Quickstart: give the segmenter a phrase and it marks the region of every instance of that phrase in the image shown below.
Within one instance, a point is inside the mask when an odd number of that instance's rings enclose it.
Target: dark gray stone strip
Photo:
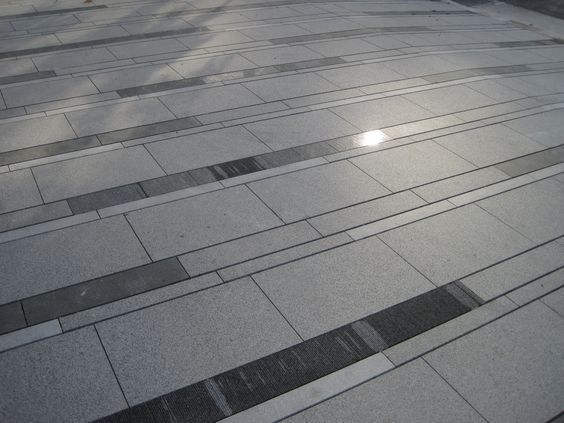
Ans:
[[[430,11],[382,11],[378,12],[376,11],[372,11],[362,12],[366,15],[373,16],[424,16],[447,15],[476,15],[477,13],[471,11],[465,10],[450,10],[452,11],[444,10],[432,10]]]
[[[182,130],[201,126],[201,123],[195,117],[185,117],[187,118],[182,118],[145,125],[99,134],[97,136],[101,143],[105,145],[129,140]]]
[[[141,187],[147,196],[155,196],[199,185],[198,184],[188,171],[157,178],[140,182]]]
[[[89,211],[112,206],[145,198],[147,197],[139,184],[132,184],[128,185],[122,186],[73,197],[67,200],[72,212],[75,214],[85,213]]]
[[[526,65],[509,65],[507,66],[499,66],[493,67],[475,68],[470,70],[474,71],[478,75],[506,74],[514,73],[527,72],[534,70]]]
[[[42,145],[6,152],[0,154],[0,166],[17,163],[40,158],[52,156],[99,146],[101,145],[97,137],[95,136],[84,137]]]
[[[159,422],[214,422],[254,406],[344,368],[394,345],[466,313],[477,306],[471,307],[465,304],[470,297],[462,302],[450,293],[448,285],[433,290],[349,324],[226,372],[99,420],[104,423],[154,422],[153,416],[158,416]],[[221,409],[215,404],[207,410],[200,410],[201,404],[209,404],[209,395],[204,395],[204,386],[214,386],[214,396],[219,396],[224,403]],[[190,420],[186,420],[182,412],[196,407],[200,413],[190,415]],[[161,405],[172,402],[178,407],[173,409]]]
[[[466,69],[430,75],[422,76],[424,80],[434,83],[444,82],[477,76],[501,74],[528,72],[535,70],[526,65],[510,65],[506,66],[501,66],[477,68]]]
[[[243,70],[239,71],[235,71],[212,75],[204,76],[203,79],[205,83],[210,83],[221,82],[235,79],[248,78],[260,76],[268,75],[280,72],[279,70],[272,66],[266,66],[268,67],[263,67]]]
[[[88,281],[42,294],[22,300],[22,304],[29,325],[32,325],[128,297],[190,278],[176,257],[160,261]]]
[[[525,156],[507,161],[496,165],[494,167],[500,170],[510,177],[515,177],[564,162],[564,146],[560,146],[546,150],[545,150]]]
[[[57,202],[48,204],[15,211],[3,214],[0,215],[0,232],[8,231],[64,217],[72,215],[72,212],[66,201]]]
[[[0,334],[2,334],[16,330],[26,327],[26,321],[20,301],[6,304],[0,306]]]
[[[117,90],[117,94],[121,97],[128,97],[145,94],[148,94],[156,92],[176,89],[198,85],[204,84],[206,82],[200,77],[193,77],[195,78],[190,78],[146,85],[133,87]]]
[[[537,46],[548,45],[563,44],[564,40],[554,38],[550,39],[543,40],[523,41],[517,41],[497,42],[493,44],[499,47],[526,47]]]
[[[56,76],[56,73],[53,71],[42,71],[40,72],[35,72],[17,75],[2,77],[0,79],[0,85],[4,85],[9,84],[34,80],[47,78]]]
[[[295,62],[277,65],[273,66],[281,72],[293,71],[298,70],[332,65],[348,63],[340,57],[327,57],[329,58],[307,60],[305,61]]]
[[[107,8],[107,5],[95,5],[93,6],[89,6],[70,8],[50,10],[41,11],[18,14],[0,16],[0,20],[7,20],[23,18],[43,16],[50,15],[57,15],[67,13],[79,12]]]

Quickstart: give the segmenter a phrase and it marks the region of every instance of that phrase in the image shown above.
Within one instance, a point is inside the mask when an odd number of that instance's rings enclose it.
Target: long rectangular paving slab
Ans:
[[[562,407],[564,368],[562,364],[564,345],[564,319],[540,302],[536,302],[503,317],[500,319],[425,356],[430,365],[482,415],[490,422],[517,422],[548,421],[562,411]]]
[[[310,338],[401,302],[434,288],[430,282],[376,237],[373,237],[321,253],[269,270],[257,274],[253,277],[271,300],[302,337]]]
[[[150,55],[151,54],[159,54],[185,50],[187,50],[185,46],[175,39],[156,39],[158,40],[153,40],[136,43],[131,43],[108,47],[108,50],[119,59],[126,59],[134,57]]]
[[[99,63],[115,61],[116,59],[108,50],[101,48],[95,48],[93,49],[87,49],[76,51],[55,54],[38,56],[33,58],[33,62],[40,71],[64,68],[78,66],[82,66],[95,63]]]
[[[404,76],[392,70],[381,64],[373,63],[372,64],[358,65],[333,69],[323,70],[316,73],[341,88],[349,88],[400,80],[404,79]]]
[[[148,144],[147,148],[160,165],[169,173],[174,173],[197,168],[269,152],[272,151],[244,127],[237,126],[228,128],[180,137],[168,140]]]
[[[330,164],[311,168],[278,176],[249,184],[250,188],[273,210],[287,223],[310,217],[339,208],[386,195],[389,191],[356,167],[348,162],[336,162]]]
[[[5,152],[59,141],[76,137],[75,133],[63,115],[55,115],[57,116],[41,117],[24,120],[5,123],[0,124],[0,152]]]
[[[78,158],[40,166],[33,169],[39,188],[46,202],[50,202],[104,189],[158,177],[166,175],[147,151],[141,146],[124,149],[119,149],[95,155]]]
[[[91,326],[85,329],[47,339],[0,354],[0,377],[3,382],[0,386],[2,405],[0,409],[0,419],[5,422],[26,421],[88,422],[128,407],[95,331]]]
[[[491,215],[473,204],[434,216],[378,235],[381,239],[434,283],[440,286],[523,251],[533,246],[532,242]]]
[[[225,55],[214,57],[186,60],[173,63],[170,65],[173,69],[185,78],[190,78],[198,76],[208,75],[254,68],[257,67],[254,63],[236,54]]]
[[[564,133],[564,110],[560,109],[517,119],[504,122],[504,125],[527,136],[535,141],[550,147],[563,144],[562,133]]]
[[[497,103],[493,99],[476,91],[464,86],[452,86],[436,89],[423,91],[405,95],[405,98],[426,109],[439,115],[453,113],[464,110],[477,108]]]
[[[73,128],[79,136],[91,135],[101,133],[149,124],[162,121],[171,120],[176,118],[158,99],[146,99],[144,100],[125,102],[66,113],[66,116]]]
[[[125,88],[147,85],[161,82],[172,81],[181,79],[183,78],[168,66],[162,64],[160,65],[155,65],[131,68],[107,72],[99,73],[90,76],[90,78],[97,88],[102,92],[112,91]]]
[[[5,243],[0,245],[0,272],[3,276],[3,288],[0,294],[0,303],[5,303],[35,295],[122,270],[148,263],[149,259],[135,235],[123,217],[113,217]]]
[[[206,194],[129,213],[127,217],[141,241],[153,259],[159,259],[187,252],[278,226],[282,223],[247,187],[240,186]]]
[[[249,362],[297,343],[301,340],[251,279],[246,278],[229,284],[221,285],[193,295],[171,301],[101,323],[97,327],[106,350],[130,404],[136,404]]]
[[[4,213],[37,205],[42,204],[42,199],[30,170],[24,169],[19,171],[11,172],[0,174],[0,213]]]
[[[274,101],[288,98],[297,97],[331,91],[338,90],[338,87],[334,85],[325,79],[318,76],[313,73],[307,73],[309,74],[291,75],[282,77],[263,79],[242,84],[266,101]]]

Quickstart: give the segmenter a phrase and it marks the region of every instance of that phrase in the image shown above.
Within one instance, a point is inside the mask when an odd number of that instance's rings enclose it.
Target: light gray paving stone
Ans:
[[[50,202],[104,189],[127,184],[166,175],[148,152],[141,146],[124,149],[119,149],[95,155],[78,158],[40,166],[33,169],[40,190],[46,202]]]
[[[376,237],[373,237],[321,253],[256,274],[253,277],[272,301],[303,338],[310,338],[330,330],[386,308],[431,289],[434,286]]]
[[[253,39],[237,31],[229,31],[222,33],[214,33],[198,35],[193,35],[177,38],[177,40],[186,46],[192,49],[195,49],[234,44],[253,42]]]
[[[402,59],[387,61],[386,66],[394,71],[409,77],[415,77],[458,70],[461,69],[461,66],[454,64],[436,56],[420,56],[422,57],[417,57]]]
[[[368,131],[401,124],[413,121],[430,118],[434,116],[431,112],[401,97],[390,97],[340,106],[330,109],[335,113],[362,130]]]
[[[506,297],[501,297],[491,302],[483,305],[447,322],[433,328],[421,334],[393,346],[385,351],[385,354],[397,367],[423,354],[428,352],[457,338],[514,310],[517,306]]]
[[[319,234],[306,222],[301,222],[283,226],[211,247],[189,253],[178,258],[190,276],[197,275],[241,262],[319,238]]]
[[[16,107],[31,104],[58,100],[73,97],[94,94],[99,92],[89,79],[85,77],[72,78],[43,82],[35,82],[30,84],[8,87],[2,89],[2,94],[8,107]]]
[[[282,77],[265,79],[244,83],[244,86],[249,89],[265,101],[274,101],[288,98],[297,97],[331,91],[338,90],[338,87],[313,73],[292,75]]]
[[[13,241],[0,245],[0,272],[5,278],[3,289],[0,295],[2,303],[10,302],[115,272],[147,263],[149,260],[138,240],[123,217],[113,217]]]
[[[545,147],[520,134],[502,125],[497,124],[483,127],[441,137],[435,139],[439,144],[476,165],[482,167],[538,151]]]
[[[542,63],[546,62],[546,58],[544,57],[535,50],[527,49],[520,50],[513,48],[511,49],[501,50],[497,50],[489,51],[487,54],[500,59],[509,64],[513,65]]]
[[[496,218],[474,205],[470,205],[437,215],[379,235],[382,240],[438,286],[448,283],[532,247],[532,242],[502,223]]]
[[[18,59],[10,60],[0,62],[0,77],[19,75],[28,73],[32,73],[37,71],[31,59],[25,58]]]
[[[66,115],[73,128],[79,136],[85,136],[127,128],[168,120],[177,118],[157,99],[145,99],[143,100],[125,102],[87,109],[68,112]]]
[[[117,37],[131,35],[121,27],[115,25],[104,27],[103,32],[99,28],[61,32],[57,33],[57,37],[64,44],[79,42],[91,41],[101,39]]]
[[[60,116],[41,117],[5,123],[0,123],[0,152],[4,152],[29,147],[46,144],[67,139],[74,138],[76,135],[66,120],[64,116]]]
[[[473,165],[431,141],[426,141],[381,151],[351,159],[349,160],[362,170],[374,178],[391,191],[398,191],[444,178],[475,169]]]
[[[462,283],[473,291],[483,299],[487,301],[491,299],[504,294],[534,279],[542,276],[547,273],[551,272],[564,265],[564,247],[555,242],[541,246],[479,272],[466,278],[462,279]]]
[[[76,13],[76,16],[83,22],[104,22],[115,23],[120,21],[125,18],[138,17],[134,19],[138,19],[139,14],[131,8],[109,9],[105,8],[101,10],[88,10]]]
[[[386,35],[375,35],[377,36],[366,37],[362,39],[381,48],[387,50],[392,49],[396,49],[400,48],[409,47],[409,45],[405,43],[400,41],[394,37]]]
[[[506,66],[507,62],[483,52],[477,51],[472,52],[456,52],[443,55],[440,57],[465,69],[481,68],[485,67]],[[465,38],[467,42],[472,42],[471,38],[467,37],[463,34],[458,35]]]
[[[357,89],[345,89],[343,90],[334,91],[323,93],[310,95],[303,97],[299,97],[291,99],[284,100],[284,103],[293,108],[297,108],[317,104],[356,97],[360,97],[366,94],[362,91]]]
[[[429,83],[428,81],[422,78],[409,78],[395,81],[386,82],[362,87],[361,90],[367,94],[372,94],[385,92],[390,91],[399,90],[428,85]]]
[[[477,41],[464,36],[464,34],[453,32],[436,32],[432,33],[402,34],[396,34],[392,37],[412,46],[432,46],[460,44],[469,44],[474,43]],[[444,55],[444,57],[448,59],[451,55]]]
[[[167,286],[156,289],[140,294],[72,314],[60,318],[61,324],[64,331],[68,331],[137,310],[190,294],[194,292],[220,284],[223,282],[216,273],[212,273],[183,281]]]
[[[414,192],[428,202],[433,202],[437,201],[472,190],[479,188],[508,179],[506,174],[495,168],[484,168],[470,172],[443,180],[435,182],[413,189]]]
[[[279,226],[281,222],[262,202],[245,187],[235,187],[213,192],[191,198],[128,213],[128,219],[139,237],[153,259],[160,259],[206,247],[226,241]]]
[[[564,144],[564,139],[562,135],[564,132],[564,110],[560,109],[558,110],[550,111],[530,116],[504,122],[504,125],[532,139],[537,142],[549,147],[553,147],[559,145]]]
[[[318,405],[284,420],[285,423],[314,422],[370,421],[419,422],[486,422],[479,415],[466,401],[422,360],[418,360],[374,379]]]
[[[318,74],[334,84],[342,88],[347,88],[356,87],[374,84],[378,84],[403,79],[404,76],[388,68],[384,65],[379,63],[368,64],[351,66],[319,71]]]
[[[281,64],[323,58],[321,54],[308,49],[302,46],[291,46],[289,47],[278,47],[270,49],[263,49],[250,52],[242,53],[242,56],[251,61],[259,66],[265,66]]]
[[[258,66],[237,54],[227,54],[219,56],[196,59],[185,60],[172,63],[170,65],[173,69],[185,78],[189,78],[198,76],[218,74],[219,73],[230,72],[254,68]]]
[[[478,205],[507,224],[534,241],[539,243],[562,236],[564,232],[564,195],[564,186],[556,181],[546,179],[492,197],[479,202]]]
[[[467,192],[463,194],[452,197],[450,197],[448,201],[457,206],[460,206],[476,202],[483,199],[496,195],[515,188],[523,186],[536,180],[528,174],[526,174],[518,177],[509,179]]]
[[[458,117],[453,115],[446,115],[437,117],[408,123],[390,127],[384,128],[382,132],[392,138],[398,138],[417,135],[418,134],[422,134],[444,128],[455,127],[465,122]],[[429,138],[428,136],[424,138]]]
[[[30,170],[26,169],[23,170],[4,173],[0,174],[0,213],[5,213],[24,208],[38,205],[43,203],[42,199]]]
[[[32,207],[4,214],[0,216],[0,232],[2,232],[55,219],[71,215],[72,213],[67,203],[65,202],[58,202],[36,207]],[[18,196],[22,195],[24,186],[19,181],[17,184]],[[4,192],[0,196],[4,200]],[[2,180],[2,176],[0,176],[0,181]]]
[[[477,91],[499,102],[504,102],[517,100],[525,97],[525,95],[508,87],[502,85],[497,83],[496,80],[483,80],[481,81],[472,82],[465,84],[465,85],[473,90]]]
[[[298,114],[270,119],[244,125],[251,132],[274,150],[278,150],[344,136],[354,134],[360,132],[359,130],[344,120],[327,110],[320,110],[318,111],[306,112]]]
[[[270,149],[243,127],[239,126],[205,132],[148,144],[147,148],[151,154],[167,173],[174,173],[186,170],[193,169],[269,152]]]
[[[410,192],[404,192],[374,200],[325,214],[308,220],[308,222],[318,230],[323,235],[327,235],[345,230],[377,220],[424,205],[425,203],[422,199]]]
[[[336,31],[341,31],[362,28],[362,25],[357,23],[350,20],[344,19],[339,17],[335,19],[319,20],[312,21],[301,23],[298,25],[312,33],[324,33]]]
[[[495,103],[495,100],[469,88],[464,86],[450,86],[431,90],[427,90],[415,93],[405,95],[404,97],[418,105],[427,109],[434,113],[441,115],[453,113],[469,109],[478,108]]]
[[[542,302],[558,313],[564,318],[564,289],[560,289],[542,298]]]
[[[196,382],[285,348],[299,342],[299,338],[251,279],[243,279],[236,282],[215,287],[199,293],[174,300],[101,323],[97,325],[103,343],[130,404],[136,404],[157,396]],[[156,356],[155,348],[161,352]]]
[[[349,243],[351,239],[348,235],[341,233],[322,238],[300,245],[299,245],[264,256],[243,262],[223,269],[218,272],[222,279],[227,282],[233,280],[280,265],[311,255]]]
[[[102,93],[83,96],[60,100],[45,102],[47,103],[40,103],[32,105],[27,105],[25,108],[28,114],[43,112],[50,116],[51,111],[58,112],[61,111],[56,109],[63,109],[104,101],[119,99],[120,97],[116,92],[109,92],[107,93]]]
[[[201,115],[196,116],[201,123],[205,125],[220,122],[229,122],[229,125],[233,124],[235,119],[236,120],[248,118],[255,119],[255,116],[262,115],[261,117],[268,113],[272,113],[283,110],[287,110],[289,107],[282,102],[277,101],[269,103],[249,106]]]
[[[564,321],[561,317],[541,303],[536,302],[503,317],[482,328],[427,355],[426,360],[485,418],[491,422],[509,421],[514,422],[545,421],[560,413],[562,405],[562,380],[564,376],[564,369],[561,365],[564,351]]]
[[[169,108],[179,117],[191,116],[231,109],[253,105],[262,103],[262,100],[244,87],[240,85],[230,85],[226,86],[197,90],[193,90],[181,93],[161,97],[162,102]]]
[[[143,42],[112,46],[108,47],[112,54],[116,56],[119,59],[124,59],[155,54],[159,54],[186,50],[186,46],[174,39],[156,39],[158,40],[143,41]]]
[[[524,94],[528,96],[534,96],[554,94],[554,90],[546,87],[542,87],[536,84],[531,83],[525,75],[520,77],[504,78],[495,79],[497,83]]]
[[[58,45],[60,44],[59,40],[53,35],[40,35],[36,36],[27,36],[15,38],[7,38],[0,41],[0,52],[6,52],[51,46]]]
[[[299,36],[304,35],[311,35],[311,33],[300,27],[295,25],[269,25],[271,26],[266,26],[247,29],[241,30],[240,32],[249,37],[257,41],[274,39],[278,38]]]
[[[564,269],[562,268],[558,270],[532,282],[514,291],[507,294],[508,299],[509,298],[518,305],[523,305],[547,294],[563,286],[564,284]]]
[[[305,45],[310,49],[319,53],[326,57],[335,57],[360,53],[372,52],[380,50],[380,48],[361,39],[343,39],[341,40],[333,40],[309,44]]]
[[[3,405],[0,416],[3,421],[37,421],[82,422],[90,421],[118,411],[127,407],[117,381],[98,338],[93,328],[88,328],[58,336],[7,352],[0,356],[0,372],[3,382],[0,389]]]
[[[152,65],[146,66],[119,70],[103,73],[97,73],[90,76],[91,80],[101,92],[112,91],[125,88],[139,86],[148,85],[156,83],[182,79],[182,77],[167,65]]]
[[[183,29],[192,27],[192,25],[180,19],[160,19],[156,20],[151,20],[140,22],[124,23],[121,25],[128,33],[135,34],[141,34],[153,32],[158,32],[162,31],[175,30]]]
[[[61,327],[58,320],[52,320],[32,326],[8,333],[0,336],[0,352],[33,342],[42,339],[56,335],[61,333]]]
[[[364,201],[369,200],[388,194],[388,190],[351,164],[346,162],[337,162],[330,164],[307,169],[251,183],[249,187],[273,210],[287,223],[306,218]]]
[[[33,58],[33,61],[37,67],[37,69],[41,71],[87,65],[91,64],[115,61],[115,57],[104,48],[95,48],[76,51],[59,53],[55,54],[37,56]]]
[[[22,31],[45,30],[51,27],[55,27],[70,26],[80,22],[72,15],[55,15],[36,17],[35,18],[21,19],[12,21],[12,25],[16,31]]]

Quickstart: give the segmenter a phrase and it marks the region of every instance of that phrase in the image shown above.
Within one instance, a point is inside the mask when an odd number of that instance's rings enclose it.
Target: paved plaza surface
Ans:
[[[1,0],[0,11],[0,421],[7,422],[357,422],[562,422],[564,407],[564,22],[554,18],[544,26],[541,15],[528,11],[535,24],[480,7],[472,8],[448,1],[410,0],[93,0]]]

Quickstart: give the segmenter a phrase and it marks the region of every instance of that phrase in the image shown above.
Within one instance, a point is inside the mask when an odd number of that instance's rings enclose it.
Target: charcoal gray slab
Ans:
[[[18,228],[43,222],[68,216],[73,214],[65,200],[60,202],[57,202],[24,209],[0,215],[0,232],[11,230]]]
[[[127,217],[139,238],[153,259],[160,259],[187,252],[253,233],[258,232],[278,226],[282,223],[260,200],[245,187],[241,186],[227,189],[140,210],[129,213]]]
[[[183,172],[175,174],[139,182],[144,192],[149,196],[153,196],[162,194],[198,185],[195,179],[187,172]]]
[[[242,279],[235,282],[214,287],[207,290],[138,311],[97,324],[99,333],[130,404],[136,404],[233,368],[290,346],[301,340],[251,279]]]
[[[3,405],[0,414],[1,421],[42,421],[75,422],[91,421],[126,408],[127,404],[102,347],[93,327],[53,337],[0,354],[0,376],[3,381],[0,389]]]
[[[27,326],[27,322],[23,313],[23,310],[20,302],[12,302],[14,303],[5,304],[0,306],[0,334],[8,332],[22,328]]]
[[[35,324],[121,299],[186,279],[188,275],[176,258],[153,263],[67,287],[35,296],[22,301],[23,308],[29,325]]]
[[[100,209],[141,199],[147,197],[140,185],[135,184],[128,185],[117,187],[69,198],[67,201],[73,213],[76,214],[84,213],[90,211]]]
[[[4,283],[0,298],[1,303],[12,301],[28,297],[136,266],[148,263],[149,259],[130,227],[122,216],[91,222],[5,243],[0,245],[0,274],[4,275]]]
[[[558,148],[549,149],[497,164],[495,168],[500,170],[510,177],[515,177],[554,165],[560,163],[564,162],[564,147],[556,147]]]
[[[22,170],[0,174],[0,213],[4,213],[28,207],[35,206],[42,204],[43,202],[30,169],[22,169]]]

